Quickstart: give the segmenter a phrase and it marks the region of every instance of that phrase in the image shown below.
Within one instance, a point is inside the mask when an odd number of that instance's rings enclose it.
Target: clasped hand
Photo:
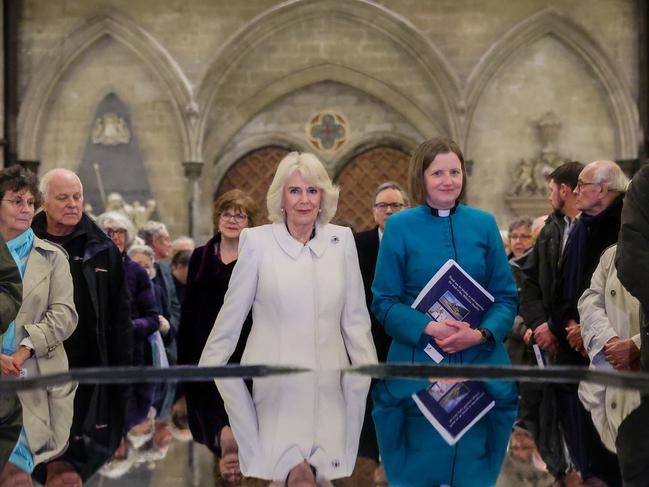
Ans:
[[[30,356],[30,350],[22,345],[18,350],[11,355],[0,354],[0,370],[3,376],[4,375],[19,377],[24,363]]]
[[[634,370],[638,369],[640,355],[640,351],[631,339],[621,339],[618,337],[612,337],[606,344],[604,348],[605,359],[617,370]]]
[[[472,328],[470,324],[465,322],[453,320],[444,320],[439,322],[433,321],[429,322],[424,332],[433,337],[437,345],[446,353],[457,353],[478,344],[482,341],[482,334],[477,330]]]

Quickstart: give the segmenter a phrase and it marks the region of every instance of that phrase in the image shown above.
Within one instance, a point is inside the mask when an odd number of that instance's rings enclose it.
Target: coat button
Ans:
[[[615,290],[611,290],[610,292],[611,296],[615,296],[616,295],[616,291]]]
[[[617,405],[615,401],[614,400],[611,404],[611,408],[614,409],[616,409]]]
[[[338,468],[340,466],[340,462],[336,459],[335,458],[332,462],[333,469],[334,468]]]

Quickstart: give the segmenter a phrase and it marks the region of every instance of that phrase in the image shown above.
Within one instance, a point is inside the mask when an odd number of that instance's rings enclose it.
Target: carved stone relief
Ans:
[[[527,215],[536,216],[549,211],[547,177],[555,168],[567,161],[558,154],[557,143],[561,123],[554,112],[547,112],[536,122],[541,148],[538,158],[522,159],[516,166],[513,172],[513,179],[510,191],[505,199],[516,215]]]

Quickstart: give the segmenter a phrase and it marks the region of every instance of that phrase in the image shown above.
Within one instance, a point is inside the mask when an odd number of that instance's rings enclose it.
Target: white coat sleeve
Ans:
[[[607,315],[605,305],[605,289],[607,276],[611,269],[612,263],[611,253],[606,252],[603,256],[592,276],[591,281],[590,288],[585,291],[578,302],[578,306],[581,323],[581,332],[585,348],[592,363],[595,356],[603,350],[606,342],[617,335]]]
[[[254,238],[251,238],[248,230],[244,229],[240,235],[238,259],[233,270],[223,304],[218,314],[199,361],[199,366],[216,366],[225,365],[234,351],[238,342],[244,322],[251,308],[256,293],[258,277],[258,264],[256,252],[254,246]]]
[[[367,364],[377,364],[377,355],[371,332],[371,322],[366,303],[363,283],[359,265],[358,256],[351,229],[346,229],[345,240],[345,301],[341,318],[341,329],[346,349],[351,361],[352,365]]]
[[[258,263],[254,240],[248,230],[243,230],[240,236],[238,260],[234,268],[224,300],[224,303],[216,319],[201,356],[198,366],[216,366],[225,365],[236,348],[243,324],[253,303],[257,287],[258,275]],[[259,442],[257,413],[252,399],[242,379],[222,379],[214,381],[223,399],[233,433],[238,444],[242,473],[246,475],[249,465],[253,463],[258,456]]]

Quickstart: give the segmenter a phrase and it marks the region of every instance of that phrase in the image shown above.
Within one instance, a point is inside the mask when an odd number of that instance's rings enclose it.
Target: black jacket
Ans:
[[[592,276],[599,263],[601,255],[607,248],[617,242],[620,225],[623,195],[619,195],[610,205],[594,218],[580,217],[573,228],[560,261],[559,270],[559,278],[556,288],[556,304],[553,308],[553,314],[552,318],[553,326],[552,331],[559,340],[557,358],[557,365],[586,365],[588,360],[571,348],[567,341],[566,324],[572,319],[579,323],[581,322],[577,305],[579,299],[585,290],[589,288]],[[582,259],[581,270],[575,283],[569,282],[571,259],[578,258]],[[580,249],[570,247],[578,244],[576,236],[580,230],[580,226],[585,227],[587,238]]]
[[[556,328],[552,322],[551,314],[558,274],[559,263],[561,256],[562,237],[565,226],[563,214],[556,212],[548,217],[544,226],[539,235],[531,252],[526,259],[522,267],[523,280],[519,300],[519,313],[523,318],[527,327],[534,329],[543,323],[547,321],[553,333],[557,333]]]
[[[630,293],[641,302],[643,313],[643,320],[641,337],[642,341],[642,371],[649,371],[649,306],[649,165],[645,165],[634,177],[625,198],[621,218],[621,226],[617,250],[616,263],[619,280]]]
[[[354,234],[354,235],[365,292],[367,305],[371,320],[371,330],[376,348],[379,362],[385,362],[392,339],[386,332],[382,324],[376,319],[371,311],[371,307],[373,296],[371,288],[374,277],[379,247],[379,243],[378,225],[374,228],[367,231]]]
[[[70,255],[70,259],[82,259],[81,266],[70,266],[74,282],[83,282],[87,287],[85,291],[89,297],[88,301],[78,302],[75,295],[75,305],[79,316],[78,329],[82,328],[85,336],[92,337],[93,343],[87,345],[97,351],[93,367],[128,366],[133,364],[133,332],[130,317],[128,296],[121,255],[111,239],[84,213],[74,232],[86,236],[82,256]],[[126,411],[130,389],[124,386],[99,384],[87,386],[87,391],[78,390],[75,401],[73,424],[71,433],[71,446],[62,458],[75,466],[84,480],[92,475],[115,451],[125,433]],[[33,218],[32,227],[36,235],[48,239],[46,217],[43,211]],[[65,347],[69,357],[74,357],[79,352]],[[78,366],[71,358],[70,368]],[[72,442],[76,437],[78,444],[73,449]]]

